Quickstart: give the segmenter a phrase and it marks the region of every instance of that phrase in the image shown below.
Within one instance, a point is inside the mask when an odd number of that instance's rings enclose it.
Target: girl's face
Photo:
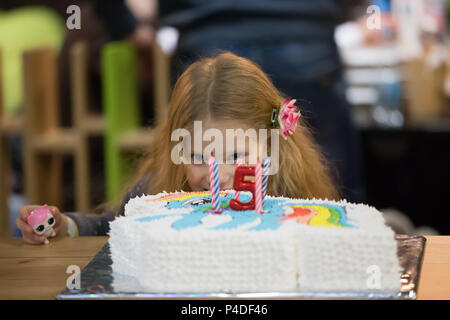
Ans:
[[[203,136],[208,129],[218,129],[222,134],[223,139],[217,145],[222,146],[223,159],[219,159],[213,150],[212,154],[218,162],[220,187],[221,190],[233,189],[234,176],[236,165],[236,159],[242,158],[244,164],[249,164],[249,160],[258,158],[260,148],[256,139],[246,137],[244,144],[240,143],[238,146],[238,138],[234,134],[234,138],[233,148],[227,147],[226,132],[227,129],[235,130],[242,129],[244,132],[251,127],[242,122],[233,120],[221,121],[202,121],[202,130]],[[214,138],[210,141],[200,141],[194,143],[195,135],[191,133],[191,155],[190,164],[184,164],[186,178],[192,191],[205,191],[210,190],[209,171],[208,159],[203,159],[203,152],[207,146],[212,145]],[[202,164],[193,164],[197,158],[197,162],[202,159]],[[252,144],[254,148],[249,147]]]

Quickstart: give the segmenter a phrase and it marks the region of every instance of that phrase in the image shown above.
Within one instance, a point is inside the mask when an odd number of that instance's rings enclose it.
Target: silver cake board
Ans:
[[[55,298],[60,299],[183,299],[391,299],[412,300],[416,299],[418,285],[421,266],[425,248],[426,239],[422,236],[396,235],[398,250],[399,263],[403,270],[401,277],[401,288],[399,292],[394,294],[381,292],[367,293],[323,292],[274,292],[252,293],[155,293],[143,291],[137,279],[121,275],[113,275],[111,265],[112,263],[109,246],[107,243],[81,272],[80,279],[81,284],[80,289],[63,289]]]

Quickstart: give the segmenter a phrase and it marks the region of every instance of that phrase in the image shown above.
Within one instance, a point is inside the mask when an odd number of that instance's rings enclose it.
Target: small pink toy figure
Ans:
[[[51,213],[47,205],[46,204],[41,207],[32,211],[28,217],[27,222],[33,229],[35,233],[39,235],[43,235],[47,237],[55,237],[56,233],[53,228],[55,223],[55,219]],[[50,243],[46,238],[45,243],[46,244]]]

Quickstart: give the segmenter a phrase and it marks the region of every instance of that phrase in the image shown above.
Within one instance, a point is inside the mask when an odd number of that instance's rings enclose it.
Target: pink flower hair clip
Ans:
[[[286,99],[281,106],[277,107],[278,108],[273,108],[272,115],[272,119],[271,119],[273,127],[280,128],[281,134],[284,139],[287,140],[287,136],[292,135],[295,131],[297,127],[297,123],[300,116],[300,111],[296,112],[298,108],[294,105],[296,101],[295,99]]]

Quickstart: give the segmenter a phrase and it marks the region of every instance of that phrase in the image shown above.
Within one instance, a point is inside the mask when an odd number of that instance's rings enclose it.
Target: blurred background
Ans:
[[[101,212],[103,204],[118,200],[124,183],[135,167],[138,157],[152,146],[152,129],[166,118],[171,88],[179,75],[196,59],[226,50],[248,58],[257,63],[283,93],[301,101],[302,114],[310,124],[321,148],[334,167],[344,197],[351,201],[367,203],[383,211],[387,222],[399,234],[450,234],[450,214],[445,204],[450,193],[450,65],[449,36],[450,0],[386,0],[382,1],[334,0],[234,1],[212,0],[154,0],[42,1],[2,0],[0,7],[0,226],[2,235],[21,236],[15,225],[18,208],[25,204],[50,204],[58,206],[61,211]]]

